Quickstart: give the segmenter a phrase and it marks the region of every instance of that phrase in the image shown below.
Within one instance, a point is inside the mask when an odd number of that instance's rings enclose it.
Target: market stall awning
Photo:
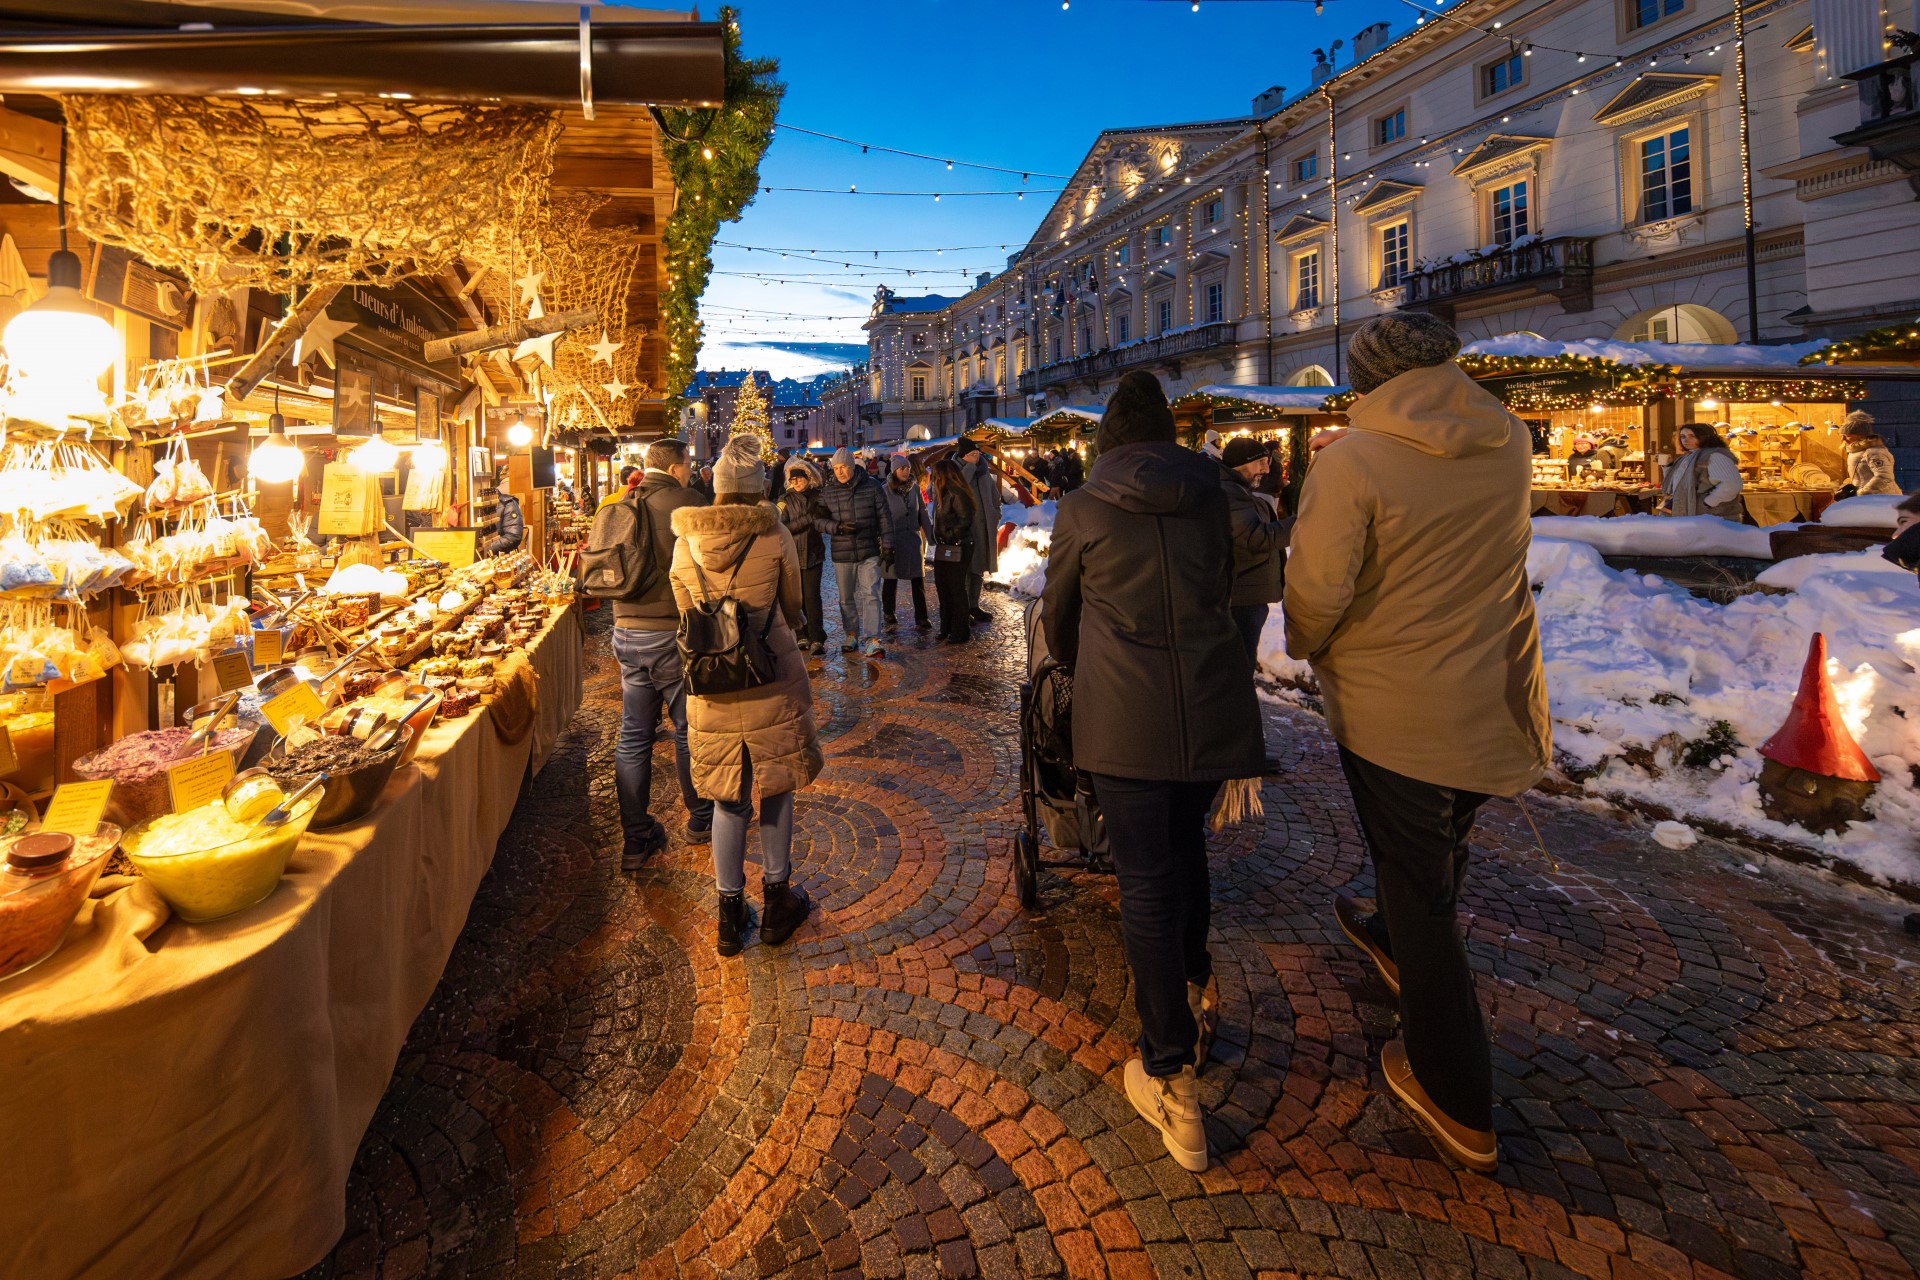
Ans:
[[[1274,386],[1210,384],[1175,397],[1171,403],[1174,408],[1210,407],[1216,410],[1216,426],[1220,420],[1218,413],[1223,410],[1237,417],[1261,419],[1287,415],[1314,415],[1330,412],[1326,407],[1328,399],[1348,394],[1351,389],[1345,386]]]
[[[1670,366],[1690,375],[1704,374],[1737,377],[1807,377],[1806,365],[1820,362],[1825,351],[1842,346],[1831,339],[1769,345],[1739,344],[1628,342],[1604,339],[1550,340],[1526,333],[1512,333],[1470,343],[1462,348],[1462,356],[1602,361],[1627,368]],[[1913,377],[1916,371],[1891,365],[1866,374],[1850,369],[1852,376]]]
[[[985,419],[983,425],[1008,435],[1025,435],[1030,431],[1035,420],[1031,418],[995,417]]]
[[[1077,405],[1057,408],[1030,420],[1027,428],[1029,433],[1061,429],[1083,432],[1099,423],[1105,410],[1101,405]]]

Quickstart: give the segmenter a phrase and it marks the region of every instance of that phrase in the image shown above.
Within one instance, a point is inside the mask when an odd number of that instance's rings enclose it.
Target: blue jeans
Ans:
[[[664,705],[673,725],[677,776],[681,796],[695,824],[706,825],[712,822],[713,802],[697,796],[691,776],[684,679],[674,632],[614,627],[611,643],[622,674],[622,720],[615,751],[616,782],[623,830],[628,848],[638,848],[651,839],[654,821],[649,812],[655,738],[660,712]]]
[[[847,644],[857,643],[860,639],[877,640],[880,633],[881,560],[877,555],[857,562],[834,562],[844,640]]]
[[[717,889],[722,893],[738,893],[744,890],[745,844],[748,824],[753,820],[751,757],[743,753],[742,801],[720,801],[715,812],[712,846]],[[790,879],[794,808],[792,791],[761,797],[758,811],[763,883],[784,883]]]

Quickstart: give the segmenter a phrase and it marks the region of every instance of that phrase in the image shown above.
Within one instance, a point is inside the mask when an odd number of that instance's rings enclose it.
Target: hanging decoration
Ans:
[[[88,237],[185,276],[196,293],[243,284],[285,294],[307,285],[391,282],[444,270],[486,224],[518,222],[548,189],[559,118],[545,109],[406,101],[320,101],[80,95],[60,99],[71,131],[71,203],[77,225]]]
[[[1906,322],[1876,328],[1848,338],[1836,340],[1824,348],[1800,358],[1803,365],[1861,363],[1920,363],[1920,317]]]

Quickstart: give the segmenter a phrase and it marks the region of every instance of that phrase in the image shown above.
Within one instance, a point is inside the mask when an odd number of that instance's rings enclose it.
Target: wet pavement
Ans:
[[[787,946],[716,957],[709,852],[684,845],[667,754],[654,776],[673,845],[638,875],[621,875],[611,759],[619,682],[602,627],[590,627],[587,700],[507,832],[439,989],[416,1025],[351,1176],[346,1235],[313,1277],[920,1276],[1707,1277],[1912,1277],[1920,1263],[1920,941],[1900,932],[1901,907],[1710,840],[1680,854],[1658,848],[1638,819],[1537,796],[1527,800],[1545,850],[1516,806],[1496,801],[1483,818],[1469,893],[1469,944],[1493,1035],[1501,1170],[1486,1178],[1447,1165],[1385,1095],[1377,1051],[1395,1033],[1395,1002],[1331,919],[1334,891],[1370,892],[1370,877],[1330,738],[1310,713],[1270,706],[1267,732],[1286,769],[1265,788],[1266,819],[1214,841],[1214,947],[1224,1026],[1202,1081],[1216,1163],[1198,1178],[1177,1167],[1125,1101],[1120,1072],[1137,1035],[1109,877],[1089,870],[1045,875],[1038,910],[1017,907],[1008,848],[1019,817],[1016,690],[1024,660],[1016,603],[990,593],[996,622],[968,647],[936,646],[908,627],[882,662],[817,661],[816,708],[828,769],[797,801],[796,873],[820,909]]]

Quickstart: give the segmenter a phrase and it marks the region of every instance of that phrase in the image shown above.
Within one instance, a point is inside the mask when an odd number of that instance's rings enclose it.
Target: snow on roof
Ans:
[[[1009,434],[1018,435],[1026,433],[1036,419],[1030,418],[1000,417],[985,419],[985,425],[995,427]]]
[[[1808,376],[1799,359],[1828,346],[1827,338],[1799,343],[1772,345],[1633,342],[1593,339],[1560,342],[1525,333],[1509,333],[1467,344],[1461,354],[1477,355],[1551,357],[1573,356],[1604,359],[1623,365],[1665,364],[1683,368],[1746,369],[1786,372]]]
[[[1100,421],[1104,412],[1104,407],[1099,405],[1069,405],[1056,408],[1029,421],[1029,425],[1057,417],[1064,416],[1077,418],[1096,423]]]
[[[1320,413],[1326,400],[1335,395],[1347,393],[1347,386],[1275,386],[1214,384],[1203,386],[1185,394],[1239,400],[1251,404],[1293,413]],[[1185,397],[1177,395],[1176,401]]]

